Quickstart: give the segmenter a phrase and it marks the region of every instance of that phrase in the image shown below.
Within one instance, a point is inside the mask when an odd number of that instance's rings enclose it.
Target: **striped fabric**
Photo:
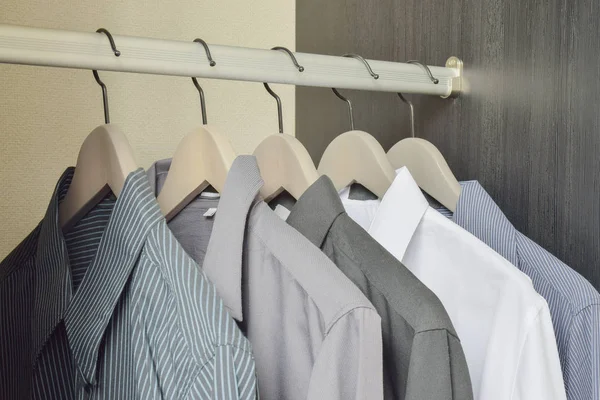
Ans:
[[[462,190],[454,216],[449,210],[442,208],[437,210],[480,239],[516,266],[530,277],[536,290],[546,299],[550,309],[558,347],[568,400],[593,400],[600,399],[600,295],[588,281],[537,244],[516,230],[485,190],[477,181],[461,182]]]
[[[256,399],[255,367],[250,345],[225,310],[213,286],[178,244],[168,229],[142,169],[130,174],[118,199],[108,196],[64,236],[58,224],[58,206],[70,184],[75,169],[69,168],[60,179],[45,217],[39,225],[0,265],[0,399]]]

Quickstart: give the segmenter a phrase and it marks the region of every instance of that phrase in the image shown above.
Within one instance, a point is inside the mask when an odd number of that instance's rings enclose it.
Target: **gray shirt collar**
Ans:
[[[262,202],[257,196],[263,183],[255,157],[251,156],[238,156],[230,168],[215,217],[215,221],[203,265],[203,269],[209,280],[214,283],[225,306],[233,318],[239,321],[243,321],[242,300],[242,256],[245,232],[247,220],[255,203]]]
[[[35,260],[36,278],[35,288],[39,301],[35,305],[32,331],[33,347],[32,362],[36,360],[45,342],[60,321],[64,322],[70,346],[77,365],[86,383],[95,383],[97,360],[100,344],[117,302],[123,290],[149,232],[162,218],[159,207],[149,187],[144,171],[140,168],[129,175],[116,202],[95,257],[76,293],[72,293],[70,267],[65,240],[58,219],[58,207],[70,185],[75,169],[69,167],[63,174],[56,187],[45,216],[40,225],[38,243]],[[125,224],[132,228],[128,232],[136,232],[136,236],[123,234]]]
[[[293,208],[287,220],[290,225],[298,227],[301,232],[314,244],[320,248],[336,218],[345,211],[344,207],[329,177],[323,175],[316,180],[302,195]]]

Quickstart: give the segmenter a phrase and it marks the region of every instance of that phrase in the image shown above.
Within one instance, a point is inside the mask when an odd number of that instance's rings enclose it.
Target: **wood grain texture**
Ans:
[[[297,1],[296,51],[329,54],[358,53],[367,58],[397,61],[414,59],[433,65],[443,65],[449,56],[455,55],[463,59],[471,91],[455,101],[414,95],[416,135],[431,141],[441,150],[459,180],[475,179],[481,183],[517,228],[579,272],[600,289],[600,109],[600,3],[590,0],[463,0],[441,2],[432,0],[382,0],[375,2],[361,0]],[[317,163],[330,140],[349,129],[346,106],[327,89],[297,87],[296,95],[296,134]],[[393,94],[344,91],[353,102],[356,127],[374,135],[386,150],[409,133],[408,108]]]

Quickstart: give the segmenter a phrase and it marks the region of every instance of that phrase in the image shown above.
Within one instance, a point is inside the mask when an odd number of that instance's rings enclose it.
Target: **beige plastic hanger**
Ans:
[[[395,178],[395,171],[387,158],[384,150],[375,138],[366,132],[354,129],[354,124],[352,106],[350,100],[342,96],[336,89],[332,89],[336,96],[348,103],[351,130],[338,136],[329,144],[324,153],[319,164],[318,171],[321,175],[327,175],[332,181],[337,190],[358,182],[381,199]],[[349,54],[344,56],[356,58],[363,62],[374,79],[378,79],[378,75],[374,73],[365,59],[357,55]]]
[[[64,232],[68,231],[77,221],[91,210],[105,195],[111,191],[117,196],[120,194],[127,176],[138,168],[131,146],[123,133],[116,127],[110,124],[107,89],[104,83],[100,79],[96,70],[92,73],[102,89],[105,120],[106,124],[98,127],[91,132],[84,141],[79,152],[74,175],[66,195],[59,207],[59,222]],[[113,38],[107,30],[100,28],[97,32],[107,34],[114,56],[120,56],[120,52],[116,48]]]
[[[173,157],[167,177],[158,197],[158,202],[163,213],[168,221],[176,215],[195,198],[209,186],[213,186],[218,192],[222,192],[228,172],[236,156],[235,151],[226,137],[218,132],[215,128],[207,125],[206,111],[204,93],[195,77],[191,79],[199,93],[200,98],[203,126],[185,136],[179,144]],[[212,58],[207,44],[201,38],[194,41],[203,45],[211,67],[215,66],[216,62]]]
[[[279,128],[279,134],[268,136],[258,145],[254,152],[264,183],[260,192],[265,201],[269,201],[285,190],[297,200],[319,176],[312,160],[305,147],[295,137],[283,133],[282,109],[280,97],[272,91],[268,84],[264,83],[266,90],[276,99],[277,105]],[[304,68],[299,65],[293,54],[288,49],[281,47],[276,47],[272,50],[281,50],[286,52],[291,58],[299,72],[303,72]]]
[[[387,156],[391,163],[396,169],[406,166],[420,188],[431,196],[448,209],[454,212],[461,192],[461,187],[440,151],[429,141],[415,137],[414,122],[414,105],[399,92],[398,94],[402,101],[409,105],[410,109],[411,133],[411,138],[406,138],[400,141],[389,150]],[[434,79],[428,68],[424,66],[428,72],[429,76]]]

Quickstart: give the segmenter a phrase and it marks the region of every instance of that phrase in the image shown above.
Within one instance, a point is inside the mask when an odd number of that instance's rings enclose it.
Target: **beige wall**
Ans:
[[[0,179],[2,186],[0,198],[0,259],[7,255],[42,218],[55,183],[66,166],[74,165],[80,144],[92,129],[103,122],[101,92],[90,71],[0,65]],[[0,23],[84,31],[94,31],[101,26],[109,29],[112,33],[190,41],[198,36],[211,43],[264,48],[280,45],[293,49],[295,38],[295,0],[185,0],[171,1],[127,0],[0,0]],[[171,156],[180,138],[202,122],[197,93],[189,78],[142,75],[104,72],[99,74],[109,89],[111,122],[119,125],[129,138],[140,165],[147,168],[154,160]],[[206,95],[209,122],[227,134],[238,153],[250,153],[263,137],[277,131],[276,104],[259,83],[200,80]],[[286,133],[294,133],[294,87],[273,85],[273,89],[282,97]]]

